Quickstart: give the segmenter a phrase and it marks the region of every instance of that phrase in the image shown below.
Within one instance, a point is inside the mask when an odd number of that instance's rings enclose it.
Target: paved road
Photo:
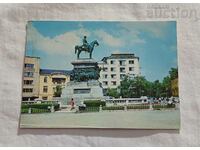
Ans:
[[[86,128],[142,128],[151,129],[155,128],[164,129],[178,129],[180,125],[180,120],[179,116],[180,114],[179,110],[167,110],[163,111],[157,110],[152,111],[148,110],[142,111],[126,111],[128,112],[123,111],[107,112],[85,113],[70,113],[62,112],[38,114],[22,114],[21,116],[21,120],[20,127],[23,128],[81,128],[79,127]]]

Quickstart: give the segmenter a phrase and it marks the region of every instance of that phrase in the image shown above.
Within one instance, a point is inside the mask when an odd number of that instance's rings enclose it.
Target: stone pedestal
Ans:
[[[103,97],[103,90],[100,84],[97,80],[93,80],[93,81],[80,82],[76,82],[72,81],[66,84],[65,88],[62,90],[61,101],[61,107],[69,104],[70,100],[73,98],[75,102],[75,105],[78,105],[85,100],[99,99],[100,101]]]
[[[80,104],[85,100],[99,100],[103,99],[103,89],[99,81],[98,82],[99,74],[99,68],[97,62],[92,59],[78,59],[80,60],[73,61],[72,64],[74,67],[74,68],[70,77],[70,79],[71,81],[66,84],[64,89],[62,90],[61,101],[61,107],[66,107],[64,106],[69,105],[70,100],[73,98],[75,102],[75,105],[79,105]]]
[[[72,64],[74,67],[74,68],[70,77],[71,81],[75,81],[82,82],[92,80],[98,80],[99,76],[100,70],[98,66],[98,63],[92,59],[78,59],[80,60],[73,61]]]

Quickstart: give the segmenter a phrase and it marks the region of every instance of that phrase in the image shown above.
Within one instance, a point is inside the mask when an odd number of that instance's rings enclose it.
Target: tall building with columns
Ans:
[[[112,88],[116,88],[118,87],[125,76],[130,76],[128,77],[133,78],[136,76],[140,76],[140,72],[139,57],[136,56],[132,53],[117,53],[113,54],[110,54],[112,55],[108,57],[104,57],[101,62],[98,63],[99,67],[101,68],[99,81],[102,83],[102,87],[105,89]]]

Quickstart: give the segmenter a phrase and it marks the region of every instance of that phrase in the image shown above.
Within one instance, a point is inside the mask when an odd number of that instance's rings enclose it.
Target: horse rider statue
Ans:
[[[84,36],[83,41],[82,39],[83,43],[82,47],[84,50],[85,48],[87,52],[88,51],[88,47],[89,45],[87,41],[87,36]]]
[[[77,54],[77,59],[79,59],[79,56],[82,51],[84,51],[88,53],[89,53],[89,57],[91,60],[92,56],[92,53],[94,49],[95,46],[99,46],[99,44],[97,40],[95,40],[90,43],[87,42],[87,38],[85,35],[82,41],[83,43],[83,45],[79,45],[81,46],[77,45],[75,47],[75,54]]]

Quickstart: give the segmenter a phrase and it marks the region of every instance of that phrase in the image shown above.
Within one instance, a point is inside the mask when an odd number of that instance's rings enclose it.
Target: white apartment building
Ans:
[[[139,57],[137,57],[132,53],[118,53],[116,54],[110,54],[112,55],[108,57],[104,57],[101,62],[98,63],[99,67],[101,68],[99,81],[102,83],[102,87],[105,89],[112,88],[117,88],[120,84],[120,83],[126,75],[130,77],[131,78],[133,78],[140,75],[140,68],[139,61]]]

